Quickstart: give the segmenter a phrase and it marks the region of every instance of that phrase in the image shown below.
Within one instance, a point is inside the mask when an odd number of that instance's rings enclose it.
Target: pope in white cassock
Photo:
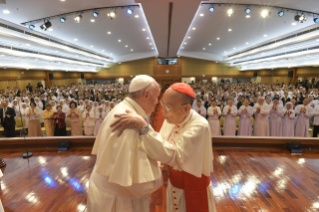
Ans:
[[[210,180],[210,174],[213,170],[212,163],[212,144],[210,127],[206,119],[192,109],[192,104],[194,96],[194,91],[188,84],[182,83],[175,83],[168,89],[164,93],[161,103],[165,120],[159,133],[155,132],[150,125],[147,124],[144,119],[131,113],[123,114],[118,114],[119,119],[112,125],[114,131],[118,129],[120,133],[129,128],[138,130],[142,133],[139,148],[145,152],[151,158],[162,162],[170,166],[170,172],[167,190],[167,212],[216,212],[211,181]]]
[[[255,104],[253,108],[253,111],[255,115],[254,128],[254,135],[257,136],[269,136],[269,122],[268,115],[270,111],[270,109],[268,105],[264,103],[264,101],[263,97],[259,97],[258,99],[258,103]]]
[[[104,120],[101,126],[94,145],[92,153],[97,155],[96,163],[90,179],[89,184],[87,207],[88,212],[149,212],[149,194],[157,190],[162,184],[162,173],[155,158],[150,158],[142,148],[139,148],[141,139],[138,131],[132,130],[127,130],[119,137],[117,132],[111,132],[110,124],[115,121],[114,114],[123,113],[127,110],[134,111],[131,113],[143,117],[150,114],[158,102],[158,97],[160,93],[159,87],[153,78],[145,75],[135,76],[129,87],[129,97],[115,107]]]
[[[309,131],[309,120],[313,115],[313,109],[309,104],[309,100],[307,97],[303,100],[303,104],[302,105],[298,105],[295,110],[295,114],[297,115],[296,119],[295,130],[295,137],[308,137]]]

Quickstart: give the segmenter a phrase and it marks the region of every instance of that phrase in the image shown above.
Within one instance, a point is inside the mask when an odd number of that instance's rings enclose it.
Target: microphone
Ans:
[[[25,129],[23,124],[21,110],[20,106],[20,102],[17,104],[19,105],[19,109],[21,122],[23,126],[22,125],[23,129],[23,134],[25,143],[26,153],[24,153],[22,157],[24,158],[28,158],[34,155],[33,154],[32,152],[28,152],[27,144],[25,134]],[[21,131],[20,134],[21,136]]]

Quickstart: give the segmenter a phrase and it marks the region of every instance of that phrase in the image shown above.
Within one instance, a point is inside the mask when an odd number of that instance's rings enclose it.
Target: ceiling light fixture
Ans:
[[[8,10],[3,10],[3,13],[6,14],[10,14],[10,11]]]
[[[35,29],[35,25],[31,24],[29,25],[29,29],[34,30]]]
[[[267,37],[267,34],[264,34],[264,37]]]
[[[92,13],[93,17],[96,17],[94,18],[98,17],[99,13],[96,11]]]
[[[186,38],[190,39],[192,37],[189,36]]]
[[[232,31],[232,29],[228,29],[228,31]]]
[[[47,20],[48,21],[43,22],[45,23],[41,25],[40,28],[43,30],[47,31],[52,25],[52,23],[51,22]]]
[[[278,12],[278,16],[281,17],[283,17],[285,13],[283,12],[285,11],[281,10]]]
[[[229,17],[232,15],[233,15],[234,11],[231,7],[230,9],[227,10],[227,13]]]
[[[74,41],[77,41],[79,39],[75,38]]]
[[[133,14],[133,10],[130,8],[128,8],[126,12],[128,13],[126,14],[132,15]]]
[[[65,17],[61,17],[60,20],[61,23],[65,23],[66,22],[66,18]]]
[[[266,9],[264,9],[263,11],[262,9],[261,15],[264,19],[265,18],[271,14],[271,12]]]
[[[128,47],[128,45],[125,45],[125,47]]]
[[[109,32],[108,30],[107,34],[111,34],[110,30]]]
[[[213,44],[210,43],[207,45],[211,46]]]
[[[148,37],[145,39],[149,39],[149,37]]]
[[[218,38],[217,36],[217,40],[220,40],[219,36]]]
[[[74,20],[76,23],[80,23],[82,19],[82,15],[80,14],[78,15],[74,18]]]
[[[233,49],[235,50],[237,48],[234,47]]]
[[[53,31],[53,29],[51,28],[47,29],[50,31]]]
[[[202,12],[199,16],[203,17],[204,15]]]
[[[247,45],[250,43],[246,42],[246,46]]]
[[[121,42],[120,38],[118,41],[119,42]]]
[[[209,9],[209,12],[214,12],[215,9],[212,5]]]
[[[109,16],[112,21],[116,16],[116,12],[115,11],[111,11],[111,12],[107,14],[108,18]]]
[[[133,17],[138,18],[139,18],[139,15],[136,15]]]
[[[145,27],[144,29],[143,27],[142,31],[146,31]]]
[[[203,48],[203,50],[206,50],[206,48]]]
[[[251,9],[249,7],[245,9],[245,13],[247,14],[251,13]]]
[[[132,49],[129,51],[133,51],[133,49]]]
[[[95,19],[92,19],[89,21],[94,22],[95,22]]]
[[[250,15],[246,15],[246,18],[250,18],[251,16]]]
[[[193,26],[192,30],[196,30],[195,26],[194,28]]]
[[[295,26],[296,24],[294,21],[291,25]]]
[[[319,23],[319,18],[318,17],[314,17],[314,20],[313,18],[314,23]]]
[[[303,14],[299,15],[298,12],[294,17],[295,21],[299,21],[297,22],[302,23],[307,20],[307,17]]]

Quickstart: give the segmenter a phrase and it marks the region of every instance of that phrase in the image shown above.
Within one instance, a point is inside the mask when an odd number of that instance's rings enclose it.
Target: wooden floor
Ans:
[[[319,211],[319,154],[307,153],[303,156],[291,156],[288,151],[268,151],[214,150],[214,173],[211,178],[216,206],[218,212],[244,211],[255,212],[259,211],[288,212],[306,212]],[[34,156],[28,160],[21,157],[21,153],[0,153],[7,163],[7,167],[3,169],[4,175],[1,181],[0,198],[3,203],[6,212],[16,211],[21,212],[28,211],[32,212],[51,211],[86,211],[86,206],[88,182],[95,160],[95,156],[90,156],[90,149],[85,150],[70,150],[66,152],[57,152],[53,151],[43,152],[34,152]],[[151,212],[165,212],[165,183],[163,187],[151,196]],[[167,183],[167,173],[164,171],[164,177]]]

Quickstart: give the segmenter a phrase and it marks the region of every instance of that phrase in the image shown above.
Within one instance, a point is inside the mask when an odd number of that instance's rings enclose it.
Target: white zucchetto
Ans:
[[[147,75],[136,75],[138,76],[134,77],[130,84],[129,89],[129,93],[133,93],[141,90],[145,88],[151,84],[151,83],[155,81],[155,79]]]

